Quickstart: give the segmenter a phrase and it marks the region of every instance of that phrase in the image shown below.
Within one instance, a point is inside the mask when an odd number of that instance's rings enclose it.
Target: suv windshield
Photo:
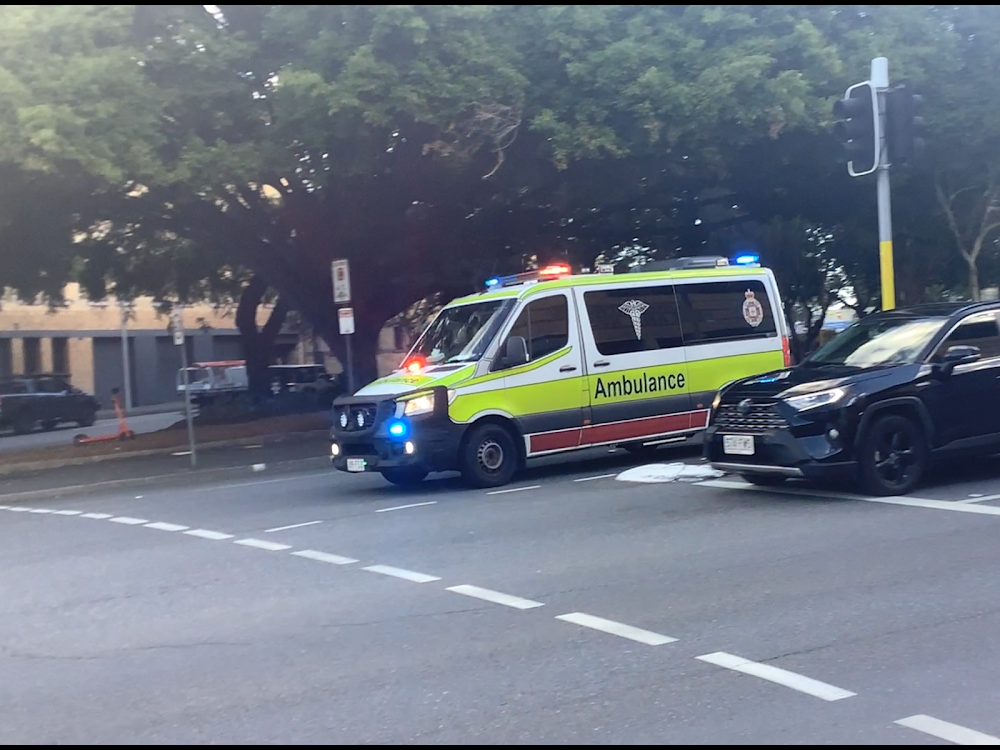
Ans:
[[[802,365],[807,366],[841,365],[864,368],[916,362],[933,337],[946,323],[946,318],[926,318],[873,316],[855,323],[814,352]]]
[[[506,299],[463,305],[444,309],[418,340],[408,356],[420,355],[429,365],[475,361],[480,359],[514,305],[514,299]]]

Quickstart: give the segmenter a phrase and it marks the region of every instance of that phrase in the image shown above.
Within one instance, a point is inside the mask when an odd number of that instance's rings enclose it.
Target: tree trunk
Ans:
[[[241,334],[248,379],[248,394],[255,403],[266,401],[271,395],[268,369],[273,358],[274,346],[288,313],[288,306],[279,298],[263,328],[258,330],[256,318],[257,310],[262,301],[268,287],[267,283],[255,275],[243,290],[236,313],[236,322]]]
[[[978,268],[977,257],[967,257],[969,288],[971,299],[974,301],[980,301],[981,297],[980,293],[979,272]]]

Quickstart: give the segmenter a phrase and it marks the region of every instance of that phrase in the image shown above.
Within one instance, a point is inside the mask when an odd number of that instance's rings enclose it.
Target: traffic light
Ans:
[[[848,162],[849,173],[853,176],[860,176],[874,172],[880,162],[881,130],[878,112],[878,102],[876,90],[870,82],[863,82],[850,87],[845,94],[845,98],[835,103],[833,109],[833,114],[837,121],[834,126],[834,134],[843,145]]]
[[[890,158],[893,164],[902,164],[920,157],[927,146],[922,136],[925,129],[925,120],[919,114],[923,105],[923,96],[914,93],[906,84],[899,84],[887,93],[886,104],[887,136],[886,140]]]

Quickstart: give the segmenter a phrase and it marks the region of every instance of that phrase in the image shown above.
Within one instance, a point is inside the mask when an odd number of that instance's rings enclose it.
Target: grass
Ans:
[[[184,449],[189,445],[185,420],[179,420],[176,424],[155,432],[136,435],[132,440],[50,446],[0,453],[0,465],[7,465],[95,456],[132,453],[151,450]],[[289,434],[328,429],[330,425],[328,413],[286,415],[235,424],[195,425],[195,437],[198,444],[253,438],[272,439]],[[92,428],[75,433],[96,437],[103,434]]]

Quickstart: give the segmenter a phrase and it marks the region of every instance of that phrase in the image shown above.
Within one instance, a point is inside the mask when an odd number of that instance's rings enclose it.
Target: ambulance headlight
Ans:
[[[404,416],[413,417],[433,413],[435,406],[435,397],[433,393],[429,393],[417,397],[406,402],[403,412]]]

